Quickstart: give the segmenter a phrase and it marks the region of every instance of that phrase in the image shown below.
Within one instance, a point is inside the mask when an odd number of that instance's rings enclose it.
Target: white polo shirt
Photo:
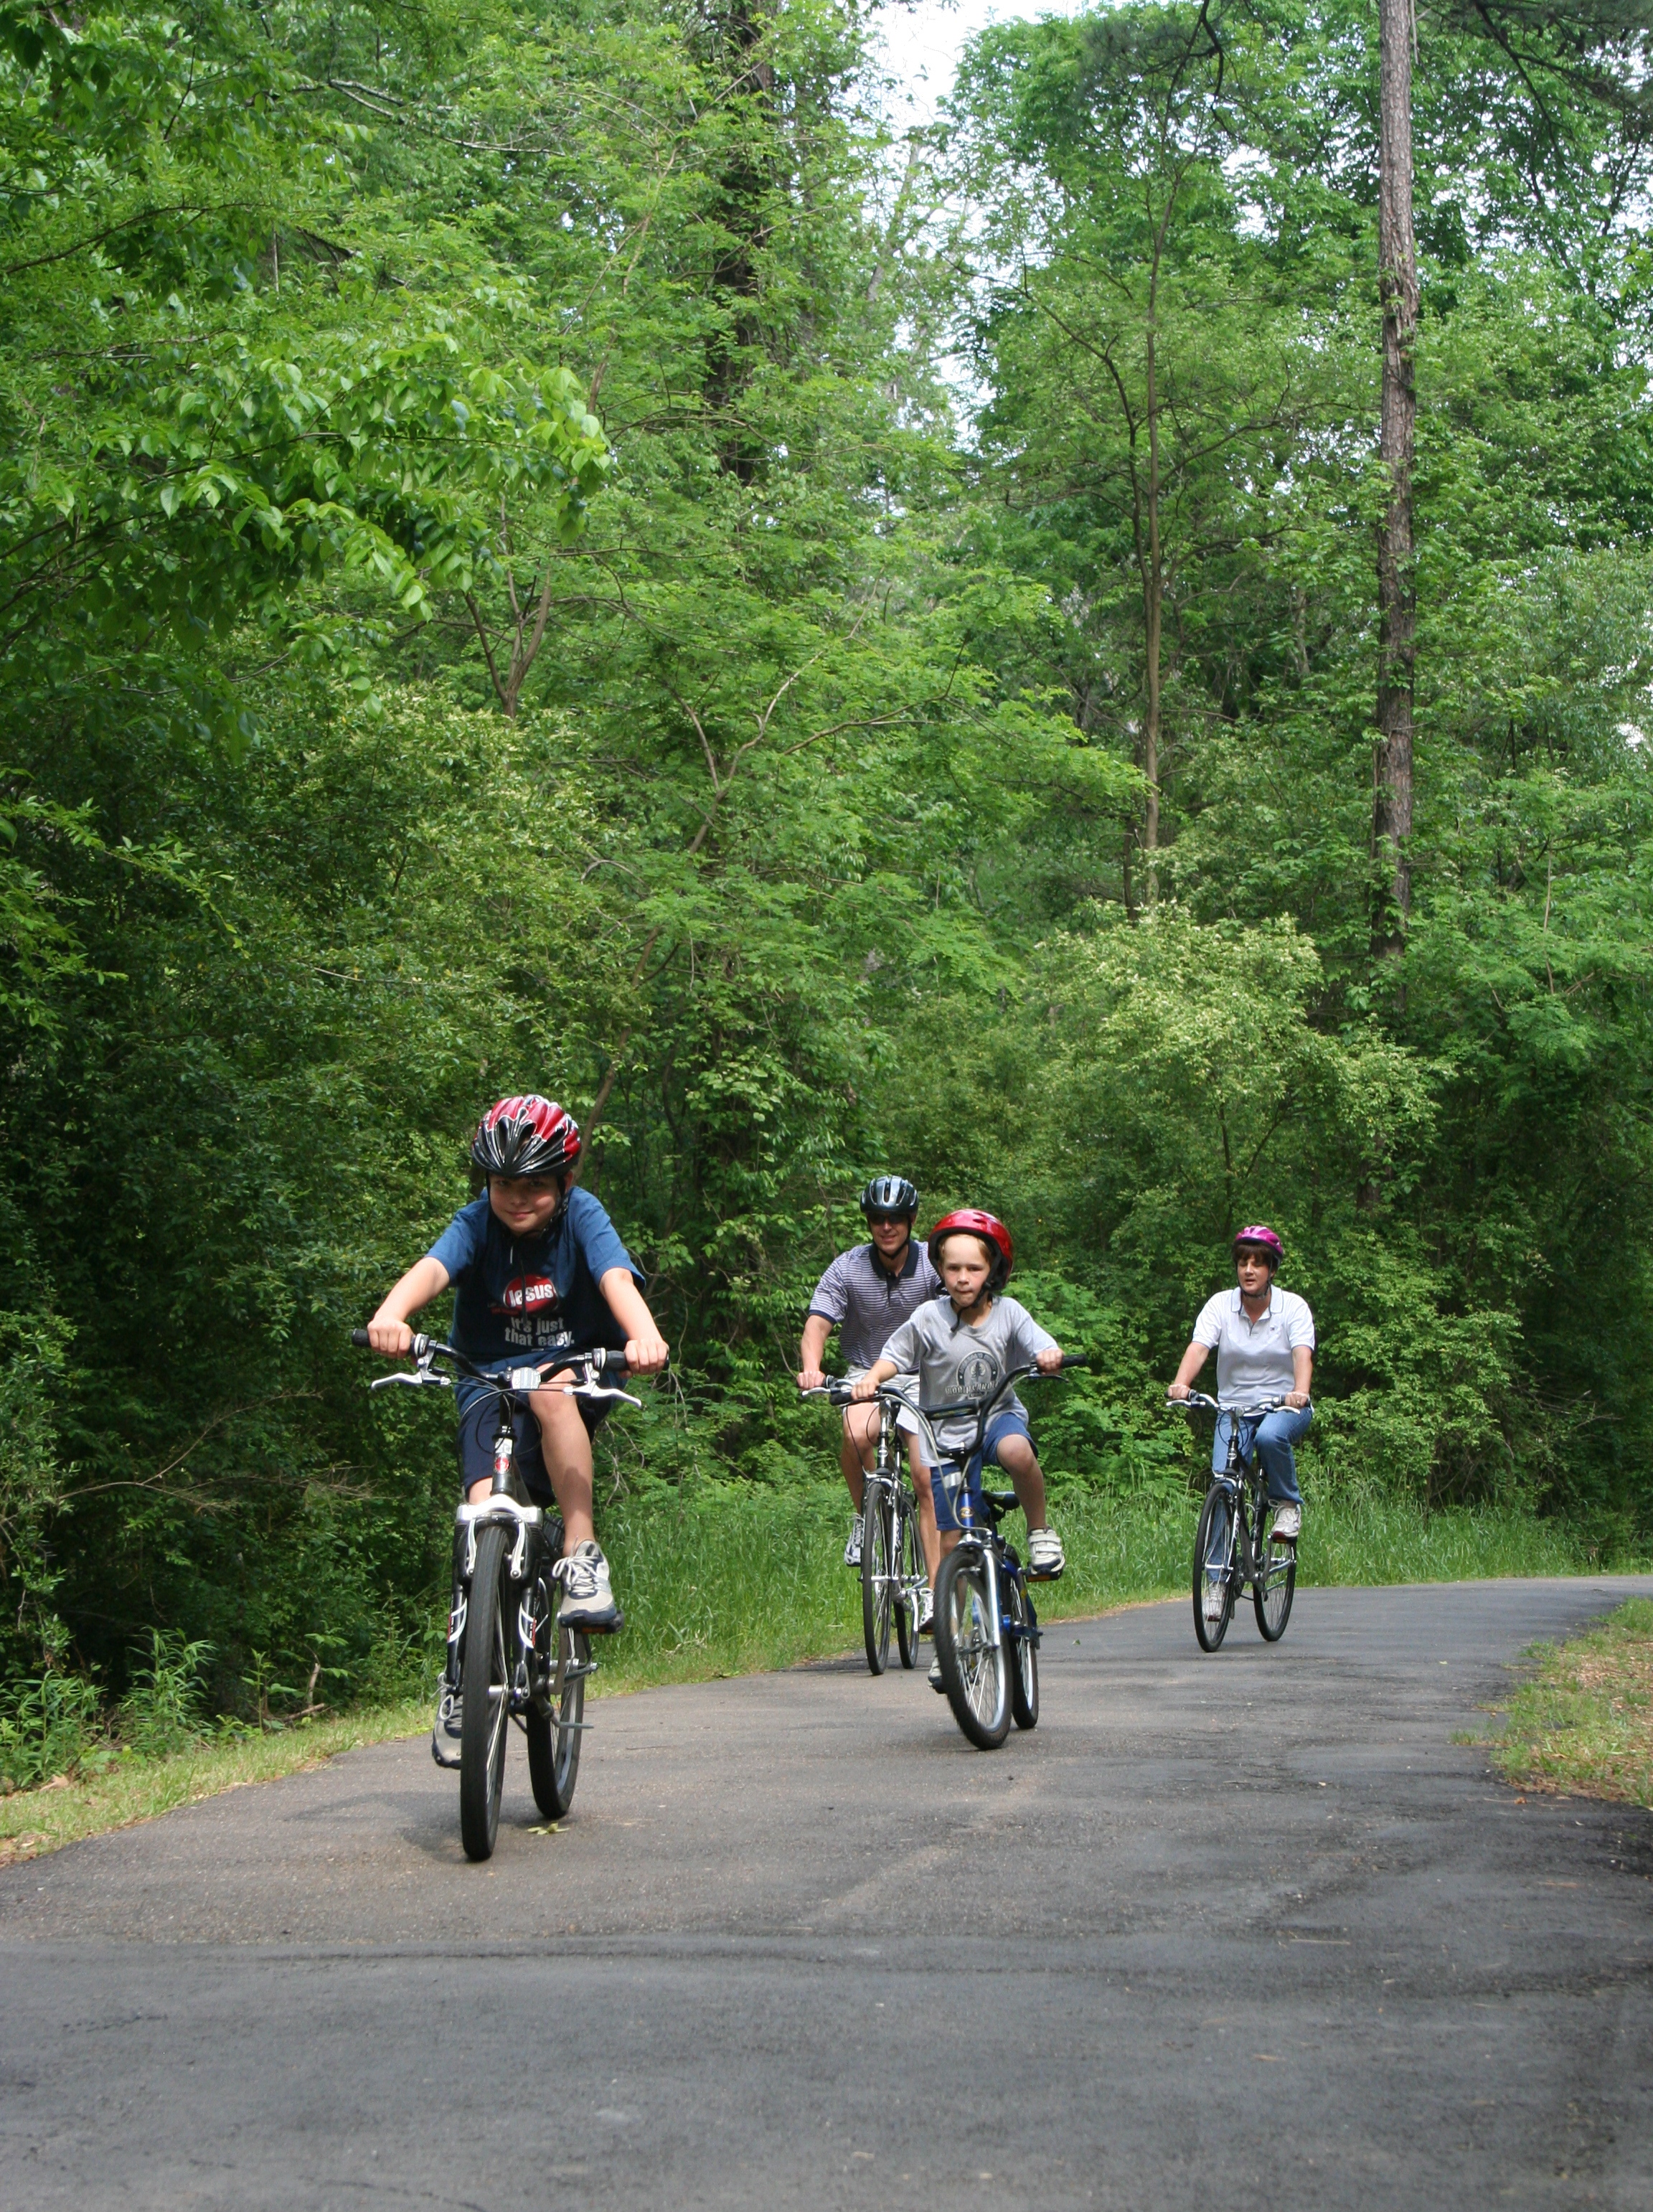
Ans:
[[[1225,1408],[1246,1409],[1279,1401],[1296,1389],[1292,1351],[1300,1346],[1314,1349],[1316,1340],[1312,1314],[1304,1297],[1271,1285],[1269,1304],[1255,1322],[1245,1315],[1238,1286],[1212,1296],[1203,1307],[1193,1330],[1193,1340],[1218,1352],[1218,1402]]]

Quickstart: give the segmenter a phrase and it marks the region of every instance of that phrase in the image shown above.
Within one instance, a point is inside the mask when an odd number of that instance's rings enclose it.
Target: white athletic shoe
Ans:
[[[858,1568],[860,1565],[863,1533],[863,1517],[858,1511],[853,1516],[850,1531],[844,1552],[844,1562],[847,1566]]]
[[[1214,1625],[1221,1620],[1224,1612],[1226,1595],[1225,1584],[1222,1582],[1207,1577],[1204,1589],[1203,1611],[1206,1622]]]
[[[933,1634],[934,1609],[933,1591],[927,1586],[920,1594],[917,1632],[921,1638]]]
[[[939,1693],[945,1694],[945,1686],[939,1658],[932,1663],[927,1678],[931,1687]]]
[[[1270,1533],[1272,1538],[1282,1540],[1296,1540],[1300,1535],[1302,1519],[1301,1507],[1294,1504],[1285,1504],[1275,1510]]]
[[[553,1567],[553,1576],[563,1583],[564,1592],[558,1614],[560,1623],[588,1633],[605,1633],[617,1630],[623,1625],[621,1613],[613,1597],[609,1565],[596,1541],[587,1539]]]
[[[438,1710],[433,1727],[431,1743],[433,1759],[439,1766],[451,1768],[459,1765],[459,1742],[463,1723],[463,1702],[461,1695],[449,1689],[444,1681],[440,1692]]]
[[[1048,1526],[1030,1531],[1028,1543],[1028,1576],[1033,1579],[1057,1579],[1065,1570],[1065,1556],[1060,1540],[1054,1530]]]

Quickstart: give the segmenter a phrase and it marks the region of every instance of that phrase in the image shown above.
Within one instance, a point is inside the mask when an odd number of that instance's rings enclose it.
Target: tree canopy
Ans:
[[[1322,1327],[1318,1476],[1437,1501],[1498,1496],[1610,1529],[1647,1526],[1653,1178],[1650,293],[1646,10],[1419,3],[1417,67],[1416,797],[1405,954],[1377,959],[1370,932],[1379,460],[1376,8],[1363,0],[1139,0],[983,33],[939,127],[896,144],[878,104],[868,18],[845,1],[489,0],[483,6],[103,7],[0,9],[0,758],[1,1561],[6,1667],[70,1660],[119,1675],[155,1623],[211,1642],[227,1700],[252,1661],[359,1681],[386,1625],[410,1621],[445,1575],[453,1471],[440,1426],[367,1399],[346,1336],[463,1200],[465,1134],[490,1097],[531,1086],[567,1102],[591,1136],[587,1175],[643,1267],[686,1381],[612,1480],[801,1484],[831,1469],[785,1382],[807,1291],[877,1170],[1009,1219],[1034,1307],[1107,1361],[1046,1450],[1064,1480],[1135,1481],[1164,1382],[1241,1220],[1275,1220]]]

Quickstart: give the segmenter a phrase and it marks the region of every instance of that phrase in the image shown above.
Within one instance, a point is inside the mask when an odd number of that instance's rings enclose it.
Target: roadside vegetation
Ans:
[[[234,1787],[292,1772],[362,1744],[428,1730],[441,1653],[441,1617],[432,1615],[424,1638],[393,1639],[378,1652],[380,1692],[339,1714],[317,1708],[266,1711],[262,1725],[209,1717],[202,1690],[204,1652],[161,1642],[119,1708],[101,1712],[77,1676],[49,1677],[11,1695],[0,1742],[0,1866]],[[611,1551],[629,1622],[622,1638],[599,1648],[598,1695],[728,1676],[860,1651],[859,1579],[842,1563],[845,1516],[837,1492],[820,1487],[779,1498],[725,1491],[668,1510],[617,1510],[608,1525]],[[1559,1574],[1633,1562],[1595,1556],[1556,1526],[1506,1509],[1461,1506],[1427,1516],[1379,1501],[1364,1508],[1316,1501],[1299,1565],[1302,1584],[1452,1580],[1512,1574]],[[1185,1591],[1196,1514],[1192,1500],[1105,1501],[1073,1492],[1060,1508],[1071,1564],[1060,1584],[1040,1593],[1041,1617],[1050,1623]],[[1644,1668],[1653,1607],[1644,1607]]]
[[[1534,1649],[1533,1674],[1516,1692],[1504,1711],[1503,1729],[1489,1746],[1497,1771],[1525,1790],[1601,1798],[1653,1808],[1653,1600],[1632,1600],[1577,1638]]]

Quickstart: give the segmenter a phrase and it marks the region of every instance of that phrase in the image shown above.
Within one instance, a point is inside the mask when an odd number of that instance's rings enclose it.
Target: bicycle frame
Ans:
[[[1240,1589],[1266,1584],[1268,1571],[1266,1555],[1259,1549],[1267,1511],[1267,1474],[1257,1451],[1257,1429],[1264,1418],[1286,1405],[1284,1400],[1250,1408],[1225,1408],[1205,1394],[1190,1391],[1186,1400],[1167,1400],[1167,1406],[1229,1414],[1231,1423],[1225,1469],[1211,1474],[1206,1489],[1221,1488],[1228,1497],[1233,1551],[1237,1548],[1241,1571]],[[1243,1452],[1240,1441],[1242,1424],[1253,1424],[1249,1448]]]
[[[453,1388],[453,1376],[438,1371],[439,1359],[459,1376],[486,1386],[495,1401],[491,1493],[474,1503],[463,1498],[456,1509],[455,1527],[465,1533],[465,1544],[448,1627],[448,1677],[451,1680],[466,1627],[479,1531],[495,1522],[514,1528],[516,1536],[507,1565],[507,1579],[519,1592],[517,1622],[519,1647],[524,1654],[510,1685],[508,1711],[519,1722],[535,1694],[559,1693],[566,1678],[562,1671],[532,1680],[527,1655],[544,1662],[538,1638],[555,1613],[535,1613],[532,1604],[544,1552],[560,1550],[562,1531],[560,1517],[528,1500],[514,1468],[514,1414],[536,1392],[550,1388],[569,1395],[641,1406],[638,1397],[596,1378],[617,1367],[624,1371],[624,1354],[610,1347],[560,1350],[497,1375],[481,1369],[450,1344],[416,1334],[411,1348],[416,1369],[375,1378],[372,1390],[394,1386]],[[578,1671],[594,1673],[595,1661]],[[567,1373],[569,1382],[550,1380]]]

